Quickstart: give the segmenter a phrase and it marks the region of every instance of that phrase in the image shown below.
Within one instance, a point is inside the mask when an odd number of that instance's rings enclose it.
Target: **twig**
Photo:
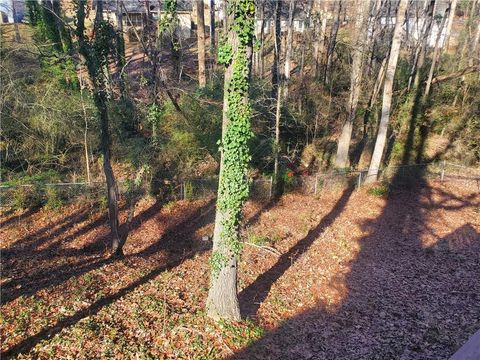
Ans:
[[[258,245],[250,242],[245,242],[246,245],[250,245],[250,246],[258,248],[270,253],[277,256],[281,256],[282,255],[277,249],[267,246]]]

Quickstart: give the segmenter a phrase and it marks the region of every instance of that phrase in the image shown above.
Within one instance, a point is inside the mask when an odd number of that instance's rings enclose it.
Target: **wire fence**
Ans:
[[[25,208],[46,205],[56,206],[80,199],[88,199],[106,203],[106,183],[57,183],[45,184],[38,183],[9,186],[0,186],[0,207]],[[451,181],[460,181],[475,184],[480,192],[480,168],[474,168],[442,161],[443,162],[400,166],[394,166],[381,169],[377,172],[378,181],[394,186],[404,186],[420,184],[426,180]],[[311,175],[304,175],[284,176],[279,183],[283,192],[297,192],[305,194],[318,194],[326,189],[352,187],[360,188],[368,179],[368,170],[361,170],[357,171],[339,171],[321,172]],[[159,196],[167,200],[190,200],[216,197],[218,185],[218,177],[188,179],[177,184],[169,184]],[[272,177],[261,177],[250,180],[250,199],[269,199],[275,194],[275,185]],[[118,187],[120,198],[125,198],[128,194],[129,190],[125,182],[118,182]],[[147,193],[149,189],[143,188],[141,193]]]

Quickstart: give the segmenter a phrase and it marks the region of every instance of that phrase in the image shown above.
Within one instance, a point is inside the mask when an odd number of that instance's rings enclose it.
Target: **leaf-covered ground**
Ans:
[[[244,236],[247,243],[241,258],[239,286],[242,313],[250,319],[239,323],[213,322],[205,316],[204,307],[208,286],[208,259],[211,243],[201,239],[213,231],[214,202],[209,200],[163,204],[147,198],[138,205],[123,260],[109,260],[106,255],[109,243],[106,211],[90,205],[71,205],[58,210],[42,210],[1,216],[2,265],[1,349],[5,356],[36,359],[129,358],[140,359],[161,358],[210,359],[221,358],[270,359],[446,359],[480,327],[480,197],[476,186],[433,183],[426,187],[392,191],[384,197],[373,191],[328,190],[315,197],[290,193],[275,201],[247,204]]]

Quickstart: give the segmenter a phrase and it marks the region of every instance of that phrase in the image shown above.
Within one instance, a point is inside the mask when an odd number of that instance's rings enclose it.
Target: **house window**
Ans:
[[[143,17],[141,13],[128,13],[128,15],[126,14],[124,14],[125,25],[129,26],[133,26],[137,27],[142,26],[143,22]]]

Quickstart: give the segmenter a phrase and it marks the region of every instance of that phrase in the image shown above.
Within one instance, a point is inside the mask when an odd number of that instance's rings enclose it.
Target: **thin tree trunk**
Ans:
[[[371,183],[377,181],[378,172],[382,159],[386,141],[391,106],[393,87],[394,77],[396,70],[401,42],[402,32],[402,27],[404,22],[406,9],[408,0],[400,0],[398,6],[394,31],[389,58],[385,78],[382,106],[382,113],[375,145],[366,180],[367,183]]]
[[[356,116],[357,108],[361,90],[361,86],[363,71],[362,72],[364,52],[367,45],[366,43],[369,6],[370,2],[369,0],[362,0],[360,12],[356,19],[355,30],[355,40],[353,44],[353,60],[351,74],[350,94],[348,107],[349,111],[348,117],[343,126],[341,134],[338,143],[335,165],[338,168],[343,168],[347,167],[349,150],[354,122]]]
[[[330,84],[333,59],[334,51],[335,51],[337,34],[339,29],[342,6],[341,0],[336,0],[335,7],[335,17],[332,25],[331,32],[329,40],[329,45],[327,51],[327,56],[325,69],[324,76],[324,85]]]
[[[279,1],[275,1],[274,18],[274,57],[272,67],[272,99],[276,99],[278,90],[279,84],[281,80],[280,73],[280,67],[281,45],[281,16],[282,0],[277,0]]]
[[[479,58],[478,57],[478,54],[476,54],[478,45],[480,41],[480,21],[478,21],[477,26],[473,40],[471,44],[470,52],[469,65],[471,67],[473,66],[475,57]]]
[[[79,44],[79,49],[80,55],[84,58],[88,71],[90,79],[93,85],[92,93],[98,116],[100,123],[100,145],[103,157],[103,165],[107,186],[107,194],[109,213],[109,221],[112,238],[112,254],[118,256],[123,255],[123,246],[126,238],[121,238],[119,232],[118,207],[118,192],[114,174],[111,165],[109,122],[105,90],[103,85],[103,81],[98,81],[97,77],[100,72],[99,66],[95,57],[91,52],[91,48],[85,37],[85,27],[84,23],[85,15],[85,1],[79,3],[77,11],[77,33]],[[97,10],[97,16],[94,23],[97,25],[103,20],[102,12]],[[101,4],[100,0],[97,4]]]
[[[216,46],[215,17],[215,0],[210,0],[209,8],[210,14],[210,44],[211,52],[212,54],[216,54]]]
[[[103,0],[97,0],[96,3],[95,21],[95,23],[99,23],[99,22],[103,21]]]
[[[103,158],[103,167],[107,185],[107,194],[109,213],[109,221],[112,234],[112,254],[119,256],[123,256],[123,246],[126,239],[120,237],[119,231],[118,206],[118,191],[116,182],[111,163],[109,124],[108,112],[104,96],[98,89],[94,89],[94,99],[97,109],[99,115],[101,132],[101,146]]]
[[[434,2],[428,2],[423,9],[422,13],[425,19],[422,28],[418,41],[411,71],[410,72],[407,89],[410,91],[412,84],[415,89],[419,86],[422,75],[423,67],[427,49],[428,47],[428,41],[432,26],[433,18]]]
[[[363,123],[364,123],[363,136],[365,137],[367,133],[367,125],[369,122],[369,118],[371,114],[374,105],[375,105],[378,95],[383,83],[385,75],[386,66],[388,58],[388,54],[387,57],[383,59],[375,81],[373,89],[371,94],[365,111]]]
[[[202,88],[206,86],[206,75],[205,52],[205,29],[204,8],[204,4],[203,0],[196,0],[197,24],[197,28],[198,64],[198,76],[199,86]]]
[[[264,13],[265,6],[265,2],[266,1],[262,0],[259,9],[261,22],[261,26],[259,39],[260,43],[259,58],[258,67],[259,65],[258,73],[261,79],[262,78],[263,78],[265,66],[264,53],[264,38],[265,16],[265,11]]]
[[[432,57],[432,60],[425,89],[424,96],[423,94],[424,101],[428,98],[430,91],[433,77],[440,52],[440,47],[439,47],[443,29],[444,26],[447,18],[447,14],[449,10],[450,9],[447,9],[444,15],[441,23],[439,27],[435,43],[434,50]]]
[[[286,48],[284,70],[284,76],[285,76],[283,89],[285,97],[288,97],[288,89],[290,77],[291,69],[291,60],[293,49],[293,24],[295,8],[296,0],[290,0],[289,7],[289,14],[287,26],[287,31]]]
[[[15,4],[15,0],[11,0],[11,4],[13,21],[15,34],[15,39],[17,43],[19,43],[21,42],[21,38],[18,24],[17,19],[16,8]]]
[[[275,127],[274,153],[274,176],[275,192],[276,196],[279,192],[279,164],[280,142],[280,129],[281,107],[282,91],[283,87],[280,83],[277,94],[276,104]]]
[[[123,13],[121,9],[123,1],[121,0],[116,0],[116,7],[115,11],[116,19],[117,25],[116,23],[117,41],[118,45],[117,50],[118,53],[117,58],[117,70],[122,72],[122,69],[125,64],[125,43],[123,31]]]
[[[84,122],[85,127],[84,128],[84,147],[85,159],[86,167],[87,183],[91,183],[90,166],[89,156],[87,136],[88,134],[88,119],[85,105],[84,101],[83,92],[84,85],[83,81],[82,70],[80,70],[79,81],[80,79],[80,93],[82,109],[83,110]]]
[[[306,17],[304,21],[304,26],[303,31],[304,33],[302,37],[301,48],[300,71],[300,82],[303,83],[305,68],[305,60],[307,45],[307,41],[311,39],[310,26],[310,22],[311,12],[313,4],[313,0],[308,0],[307,4]]]
[[[327,21],[326,10],[326,2],[321,0],[314,2],[315,13],[314,34],[313,54],[314,64],[314,77],[317,78],[320,76],[320,70],[321,60],[325,52],[325,41]]]
[[[450,39],[451,31],[455,15],[456,8],[457,4],[457,0],[452,0],[450,4],[450,9],[447,26],[445,34],[445,38],[444,47],[445,51],[448,51],[450,44]]]
[[[224,34],[227,34],[228,32],[228,0],[222,0],[223,14],[223,30]]]
[[[427,15],[425,31],[423,34],[422,42],[420,43],[420,47],[419,51],[420,51],[415,71],[415,75],[413,84],[413,88],[417,90],[420,85],[420,83],[423,76],[425,59],[427,55],[428,46],[433,22],[435,5],[437,0],[431,3],[427,9]]]

